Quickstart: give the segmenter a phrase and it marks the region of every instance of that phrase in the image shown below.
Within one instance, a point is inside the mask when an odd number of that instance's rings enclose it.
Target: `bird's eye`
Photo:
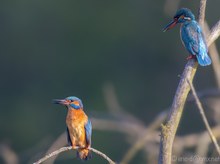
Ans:
[[[73,102],[73,100],[67,99],[68,104],[69,103]]]
[[[178,18],[180,19],[184,19],[184,15],[182,15]]]

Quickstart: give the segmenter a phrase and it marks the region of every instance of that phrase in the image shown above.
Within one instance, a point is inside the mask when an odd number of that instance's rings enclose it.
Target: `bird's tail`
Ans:
[[[211,64],[211,60],[207,53],[201,55],[197,55],[197,59],[199,64],[202,66],[206,66]]]
[[[81,159],[82,160],[87,160],[91,158],[92,156],[92,155],[90,150],[85,148],[80,148],[82,149],[78,149],[77,153],[77,157]]]

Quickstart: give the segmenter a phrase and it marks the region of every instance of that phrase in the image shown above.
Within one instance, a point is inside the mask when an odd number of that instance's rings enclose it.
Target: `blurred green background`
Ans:
[[[179,26],[163,34],[162,29],[173,17],[164,12],[165,1],[143,0],[100,1],[96,0],[90,1],[75,1],[39,0],[35,1],[25,0],[18,1],[0,1],[0,66],[1,76],[0,85],[1,89],[0,94],[0,143],[7,143],[18,154],[20,163],[28,163],[37,154],[48,149],[57,137],[66,129],[65,122],[66,111],[64,107],[53,105],[50,101],[55,98],[62,98],[73,95],[82,99],[87,113],[92,117],[97,113],[107,113],[106,103],[103,97],[103,86],[107,83],[111,83],[115,87],[118,99],[123,108],[146,124],[150,123],[156,115],[171,104],[179,79],[178,75],[182,72],[186,61],[187,53],[181,43],[179,35]],[[93,130],[93,146],[109,155],[114,160],[119,161],[129,147],[124,134]],[[212,66],[203,68],[199,67],[195,80],[195,85],[198,90],[216,87]],[[202,130],[201,121],[196,110],[192,110],[192,114],[186,111],[182,120],[179,133],[187,133]],[[220,0],[208,1],[206,15],[208,22],[211,26],[219,19],[219,9],[215,6],[220,6]],[[180,7],[189,7],[196,15],[200,0],[186,0],[180,3]],[[70,157],[66,159],[58,159],[55,163],[82,163]],[[137,163],[143,163],[143,155],[141,152],[132,162]],[[87,163],[105,163],[99,157],[95,157]],[[194,118],[189,120],[189,116]],[[113,145],[121,145],[116,147]]]

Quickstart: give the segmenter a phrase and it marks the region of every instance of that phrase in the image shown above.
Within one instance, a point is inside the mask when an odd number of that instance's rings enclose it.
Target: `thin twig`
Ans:
[[[195,96],[196,103],[202,117],[202,119],[209,133],[211,139],[220,157],[220,149],[216,139],[214,135],[213,134],[207,119],[205,115],[204,110],[200,101],[198,97],[194,87],[192,83],[187,79],[188,84],[189,84],[192,91],[194,98]]]
[[[70,150],[74,149],[71,147],[73,146],[66,146],[68,147],[63,147],[45,156],[37,161],[38,162],[32,163],[35,164],[39,164],[52,157],[59,154],[59,153]],[[98,155],[102,157],[110,163],[108,164],[116,164],[115,162],[111,160],[108,156],[101,152],[93,148],[87,148]]]
[[[176,136],[174,143],[174,150],[179,149],[189,149],[194,147],[199,147],[201,143],[200,141],[203,140],[204,142],[208,142],[209,144],[213,141],[211,141],[208,133],[206,129],[205,131],[204,131],[200,133],[196,133],[190,134],[183,136]],[[217,139],[220,139],[220,125],[218,125],[216,126],[211,129],[214,135]],[[200,155],[199,153],[196,154]],[[198,149],[200,148],[196,148]]]
[[[220,20],[211,28],[209,37],[207,39],[207,45],[210,46],[220,35]]]
[[[158,128],[165,119],[167,115],[167,111],[163,111],[165,112],[161,112],[155,119],[145,130],[143,133],[142,137],[135,142],[134,143],[128,150],[125,154],[125,155],[122,159],[120,164],[127,164],[135,155],[138,151],[144,147],[147,141],[149,141],[149,140],[151,136],[150,134]]]
[[[63,147],[47,155],[35,162],[32,164],[39,164],[54,156],[58,155],[60,153],[68,150],[72,150],[72,146],[68,146],[70,147]]]
[[[199,16],[199,20],[198,18],[199,23],[203,30],[205,17],[206,4],[207,0],[202,0],[200,1]]]
[[[117,164],[115,162],[110,159],[107,155],[101,152],[96,149],[92,148],[90,148],[90,150],[97,154],[98,155],[99,155],[105,159],[110,163],[108,164]]]
[[[219,89],[220,87],[220,57],[215,43],[214,43],[210,45],[209,52],[212,59],[212,64],[213,68],[216,81],[216,83]]]
[[[212,60],[212,65],[216,80],[216,82],[218,86],[219,89],[220,87],[220,58],[216,45],[217,44],[213,42],[209,47],[209,53]],[[204,31],[206,35],[206,39],[208,35],[209,37],[210,35],[210,30],[208,25],[206,21],[204,24]],[[219,28],[220,30],[220,25]]]
[[[200,100],[202,99],[213,98],[218,97],[216,98],[220,97],[220,89],[216,88],[212,88],[214,89],[208,89],[198,92],[197,93],[198,96]],[[195,99],[192,94],[190,94],[187,99],[187,102],[191,102],[195,101]]]

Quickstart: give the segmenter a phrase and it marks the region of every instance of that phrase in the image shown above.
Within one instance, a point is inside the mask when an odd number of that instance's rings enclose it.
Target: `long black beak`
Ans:
[[[55,104],[68,105],[69,104],[68,101],[67,101],[64,99],[54,99],[53,102]]]
[[[176,26],[174,25],[176,25],[178,20],[176,19],[175,19],[172,21],[167,25],[163,28],[163,32],[165,32],[170,29],[174,27]]]

